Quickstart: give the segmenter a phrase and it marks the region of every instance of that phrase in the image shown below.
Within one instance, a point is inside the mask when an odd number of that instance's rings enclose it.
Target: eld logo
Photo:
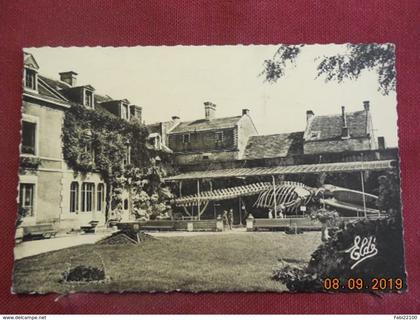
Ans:
[[[366,237],[361,238],[359,235],[354,238],[354,242],[353,246],[346,250],[345,251],[346,253],[350,253],[350,258],[356,262],[350,268],[353,269],[360,263],[365,260],[374,256],[378,253],[376,246],[376,237],[372,236]]]

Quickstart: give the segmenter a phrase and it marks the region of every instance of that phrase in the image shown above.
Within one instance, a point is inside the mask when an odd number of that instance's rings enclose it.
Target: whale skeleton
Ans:
[[[279,184],[270,188],[260,193],[255,203],[254,202],[254,207],[267,208],[273,208],[276,204],[280,206],[281,205],[284,212],[291,213],[295,213],[301,206],[305,206],[312,201],[318,192],[319,189],[313,188],[307,186],[302,183],[289,181],[284,181]]]

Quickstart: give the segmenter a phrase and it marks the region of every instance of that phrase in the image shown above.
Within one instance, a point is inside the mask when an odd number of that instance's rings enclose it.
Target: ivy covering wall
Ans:
[[[169,157],[147,147],[146,141],[148,134],[147,128],[138,121],[129,122],[100,111],[87,109],[78,105],[73,105],[65,114],[62,138],[63,142],[63,156],[69,167],[74,170],[76,174],[85,174],[89,172],[95,172],[100,173],[107,184],[107,218],[118,216],[123,207],[122,199],[124,192],[128,192],[131,205],[131,211],[137,218],[148,219],[164,215],[169,208],[164,204],[172,196],[168,189],[164,186],[163,179],[167,173],[165,169],[170,161]],[[130,164],[125,160],[130,153]]]

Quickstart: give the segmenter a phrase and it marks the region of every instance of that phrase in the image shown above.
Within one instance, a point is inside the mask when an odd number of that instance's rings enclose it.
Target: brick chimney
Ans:
[[[246,109],[242,109],[242,116],[247,115],[249,115],[250,111],[251,110],[244,108]]]
[[[215,118],[216,106],[214,103],[210,102],[204,102],[205,110],[205,119],[208,120],[213,120]]]
[[[370,107],[370,102],[368,101],[363,101],[364,110],[367,111],[369,111]]]
[[[341,133],[342,138],[349,138],[349,130],[347,125],[347,121],[345,111],[345,106],[343,106],[341,107],[342,111],[342,135]]]
[[[73,71],[66,71],[68,72],[63,72],[59,73],[60,77],[60,80],[68,84],[72,87],[76,86],[77,82],[77,73]]]
[[[308,124],[310,120],[313,120],[311,119],[315,116],[313,111],[311,110],[307,110],[306,113],[306,120]]]

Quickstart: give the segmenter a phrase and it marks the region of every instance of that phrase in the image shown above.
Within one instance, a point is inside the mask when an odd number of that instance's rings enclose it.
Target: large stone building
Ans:
[[[303,154],[317,154],[322,150],[323,153],[329,153],[351,151],[372,150],[377,149],[377,143],[375,139],[370,111],[369,101],[363,101],[363,110],[359,111],[346,113],[343,105],[340,114],[324,115],[317,116],[310,110],[307,111],[307,123],[303,138],[304,139]]]
[[[83,175],[77,174],[68,166],[63,157],[62,131],[65,114],[72,104],[76,104],[121,118],[128,121],[134,119],[141,121],[141,108],[131,104],[126,100],[114,100],[107,96],[102,96],[95,93],[95,89],[89,85],[76,86],[76,72],[66,72],[60,73],[60,80],[50,79],[39,74],[39,66],[32,54],[24,53],[24,71],[22,117],[21,165],[19,177],[19,209],[24,216],[23,226],[51,223],[59,223],[60,228],[66,229],[77,228],[95,219],[102,225],[105,221],[105,197],[107,185],[99,173],[93,171]],[[130,155],[128,151],[126,162],[130,162]],[[123,210],[128,211],[128,203]]]
[[[258,135],[248,109],[243,109],[241,115],[221,118],[216,117],[216,105],[210,102],[204,102],[204,118],[191,121],[181,121],[177,116],[168,121],[146,125],[149,132],[145,147],[159,151],[163,158],[172,153],[178,172],[207,172],[212,170],[241,168],[272,167],[292,165],[330,163],[398,159],[398,148],[386,149],[383,137],[375,139],[369,102],[365,101],[362,110],[348,113],[343,106],[341,112],[331,115],[316,115],[311,110],[306,113],[306,129],[297,132],[263,135]],[[98,95],[92,85],[77,85],[77,72],[60,72],[60,81],[39,75],[39,67],[32,54],[24,53],[24,72],[22,118],[21,166],[19,177],[19,208],[25,216],[23,225],[32,225],[59,222],[61,229],[77,228],[93,220],[105,223],[107,185],[100,173],[94,170],[82,175],[71,169],[64,159],[62,137],[65,114],[74,104],[127,121],[142,121],[142,108],[124,99],[117,100],[105,95]],[[122,213],[124,219],[130,219],[130,200],[128,194],[124,193]],[[124,165],[131,163],[130,145],[126,145]],[[189,187],[184,185],[184,191]]]
[[[316,115],[310,109],[306,113],[306,126],[304,131],[279,134],[254,136],[250,137],[245,150],[244,160],[247,166],[260,166],[305,164],[329,162],[342,162],[398,158],[398,150],[394,148],[386,149],[384,137],[375,138],[369,101],[363,101],[363,110],[345,113],[345,106],[341,107],[341,113],[326,115]]]
[[[173,117],[172,121],[155,123],[148,125],[150,133],[150,138],[156,146],[164,146],[169,148],[174,154],[176,163],[181,170],[199,165],[210,165],[217,162],[228,162],[243,159],[245,150],[249,137],[257,134],[257,130],[251,118],[249,109],[243,109],[241,115],[221,118],[216,117],[216,104],[209,102],[204,102],[204,108],[205,118],[191,121],[180,121],[178,117]]]
[[[369,101],[364,101],[360,111],[346,112],[344,106],[338,113],[327,115],[316,115],[310,109],[306,113],[306,127],[301,131],[263,135],[258,135],[248,110],[244,108],[242,116],[223,118],[214,117],[215,106],[210,103],[205,103],[206,118],[187,122],[180,122],[178,117],[174,117],[172,121],[157,123],[149,127],[164,145],[174,152],[178,168],[182,172],[242,167],[265,167],[282,165],[305,164],[328,162],[341,162],[386,159],[393,159],[398,157],[398,150],[394,148],[385,148],[385,142],[383,137],[376,138],[374,133]]]

